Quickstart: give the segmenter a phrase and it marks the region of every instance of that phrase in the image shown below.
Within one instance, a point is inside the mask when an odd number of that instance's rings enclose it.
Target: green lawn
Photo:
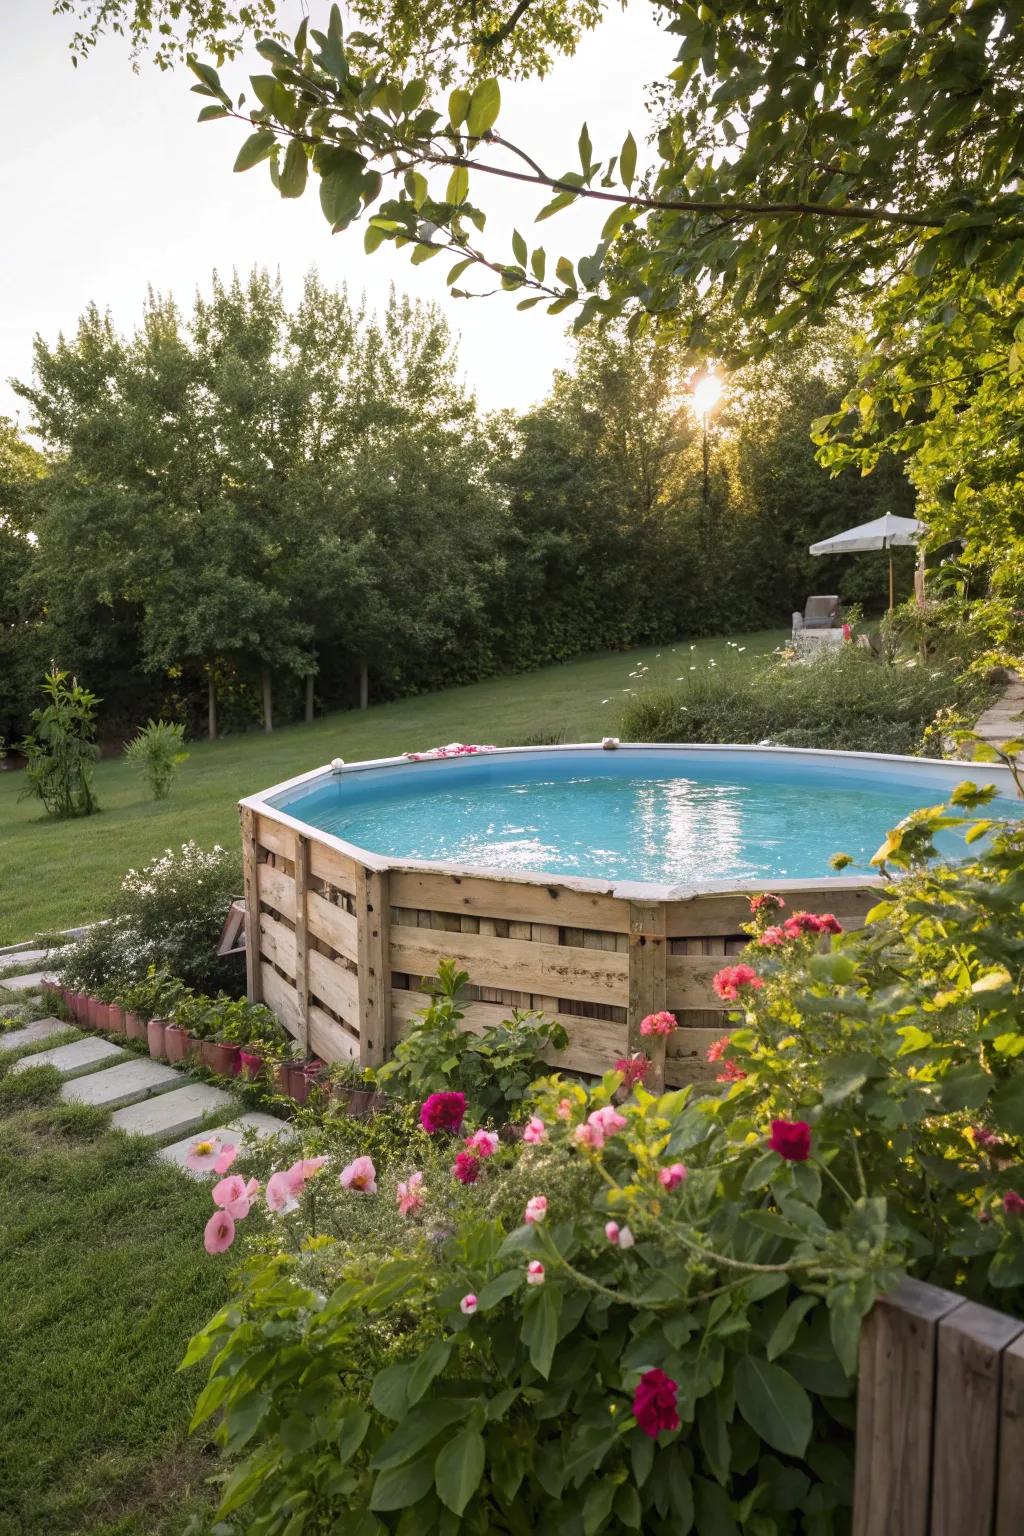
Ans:
[[[228,1268],[204,1253],[201,1234],[211,1206],[208,1191],[158,1160],[151,1146],[106,1130],[107,1115],[85,1107],[54,1103],[59,1081],[52,1069],[38,1068],[18,1078],[0,1078],[0,1291],[0,1353],[5,1387],[0,1394],[0,1536],[185,1536],[193,1516],[207,1514],[193,1529],[207,1530],[211,1493],[206,1480],[219,1471],[218,1457],[202,1436],[190,1440],[187,1427],[202,1378],[176,1371],[189,1336],[226,1300]]]
[[[140,774],[121,761],[103,761],[96,771],[96,789],[103,813],[81,822],[54,822],[41,817],[36,803],[20,800],[21,774],[0,774],[0,944],[14,942],[103,915],[113,886],[128,867],[143,864],[166,847],[192,837],[204,845],[237,843],[237,799],[341,756],[351,761],[416,750],[453,740],[509,745],[545,736],[584,741],[616,733],[625,689],[637,686],[629,675],[641,661],[648,664],[650,682],[667,684],[691,665],[736,655],[723,638],[623,653],[589,657],[555,667],[373,707],[369,711],[337,713],[309,726],[290,726],[268,737],[256,732],[214,744],[195,743],[170,800],[159,804],[149,801]],[[770,651],[789,636],[781,630],[731,637],[749,659]]]

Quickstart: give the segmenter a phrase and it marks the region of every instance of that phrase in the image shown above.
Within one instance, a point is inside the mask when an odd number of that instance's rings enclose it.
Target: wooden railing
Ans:
[[[879,1301],[866,1321],[861,1338],[857,1421],[853,1536],[1024,1536],[1024,1323],[927,1284],[906,1280],[896,1293]]]

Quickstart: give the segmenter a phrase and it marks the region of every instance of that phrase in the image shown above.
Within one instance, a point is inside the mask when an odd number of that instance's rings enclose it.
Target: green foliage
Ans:
[[[32,733],[19,745],[26,758],[24,795],[40,799],[49,815],[66,818],[91,815],[99,809],[92,791],[93,766],[100,752],[95,742],[95,713],[99,700],[66,672],[54,666],[44,679],[42,690],[49,701],[43,708],[32,710]]]
[[[240,856],[217,846],[207,853],[190,840],[176,852],[170,849],[140,870],[128,870],[112,903],[109,920],[90,929],[71,949],[63,961],[62,976],[73,984],[116,987],[123,996],[133,996],[138,1011],[151,1012],[168,1007],[173,999],[167,996],[168,977],[176,979],[183,987],[196,989],[241,982],[241,971],[237,956],[218,957],[216,947],[230,903],[237,895],[241,881]],[[140,990],[127,992],[135,984]]]
[[[675,687],[643,690],[624,705],[619,728],[624,740],[758,743],[842,750],[920,753],[925,745],[925,731],[939,712],[953,708],[977,718],[990,693],[979,676],[963,677],[948,663],[911,657],[886,665],[859,648],[845,647],[803,663],[768,658],[757,666],[708,665],[686,673]]]
[[[237,1457],[220,1508],[255,1530],[309,1532],[335,1521],[369,1532],[442,1529],[515,1535],[557,1524],[571,1536],[621,1529],[779,1536],[846,1529],[852,1484],[853,1393],[860,1320],[905,1270],[1024,1316],[1024,1050],[1018,957],[1024,938],[1024,834],[1016,823],[994,828],[987,844],[971,834],[965,863],[933,865],[933,836],[985,807],[990,794],[965,784],[951,804],[908,817],[879,858],[910,872],[886,891],[866,928],[823,947],[819,936],[766,934],[778,911],[754,917],[750,955],[763,984],[745,988],[739,1027],[715,1054],[730,1065],[719,1093],[637,1094],[613,1109],[618,1073],[590,1091],[554,1076],[534,1101],[547,1135],[541,1143],[500,1149],[469,1187],[458,1186],[413,1143],[381,1171],[379,1195],[340,1195],[328,1172],[314,1179],[276,1244],[288,1253],[252,1257],[241,1272],[239,1296],[193,1340],[185,1362],[209,1364],[194,1423],[220,1416],[220,1442]],[[652,1368],[668,1374],[681,1426],[645,1434],[632,1393]],[[422,1206],[396,1225],[392,1194],[413,1163],[424,1171]],[[785,1157],[771,1145],[788,1124],[807,1141]],[[548,1198],[542,1220],[523,1221],[524,1195]],[[542,1265],[540,1283],[528,1283],[527,1265]],[[295,1230],[316,1233],[296,1251]]]
[[[148,781],[154,799],[161,800],[168,796],[178,767],[187,760],[189,754],[184,751],[185,728],[183,724],[150,719],[145,727],[140,728],[138,735],[125,746],[125,758],[141,767]]]
[[[377,1083],[406,1097],[421,1100],[431,1093],[447,1090],[463,1091],[481,1114],[499,1123],[521,1118],[529,1087],[543,1073],[546,1053],[563,1049],[569,1043],[565,1028],[541,1015],[514,1010],[510,1022],[485,1026],[478,1036],[460,1028],[470,978],[451,961],[443,961],[429,988],[432,1002],[419,1013],[391,1057],[377,1072]]]

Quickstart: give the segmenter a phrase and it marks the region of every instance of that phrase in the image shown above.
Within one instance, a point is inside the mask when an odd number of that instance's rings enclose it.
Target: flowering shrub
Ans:
[[[391,1059],[377,1073],[379,1084],[411,1099],[448,1089],[459,1089],[469,1096],[480,1115],[504,1122],[521,1116],[523,1103],[530,1085],[546,1071],[545,1052],[563,1050],[569,1039],[562,1025],[538,1015],[514,1010],[511,1020],[498,1026],[487,1025],[479,1036],[459,1029],[469,977],[451,961],[442,961],[432,987],[431,1001],[416,1018]]]
[[[878,867],[901,866],[908,878],[884,891],[867,929],[837,936],[828,924],[799,923],[772,947],[757,942],[779,908],[754,909],[751,952],[762,986],[737,985],[740,1027],[716,1051],[737,1073],[716,1092],[646,1093],[618,1102],[619,1072],[591,1090],[553,1076],[537,1086],[523,1140],[492,1148],[472,1131],[415,1132],[417,1161],[373,1162],[376,1195],[342,1188],[330,1162],[299,1189],[275,1228],[255,1229],[237,1297],[193,1342],[187,1359],[210,1363],[195,1422],[222,1411],[221,1441],[241,1458],[225,1484],[221,1515],[268,1536],[340,1527],[370,1534],[648,1531],[656,1536],[791,1536],[847,1530],[852,1466],[853,1397],[860,1322],[878,1295],[907,1271],[1024,1313],[1024,1059],[1019,956],[1024,950],[1024,831],[994,828],[962,867],[929,867],[932,836],[960,813],[916,812],[887,839]],[[981,809],[986,796],[966,787],[953,798],[966,810]],[[471,1183],[451,1177],[462,1156],[477,1163]]]

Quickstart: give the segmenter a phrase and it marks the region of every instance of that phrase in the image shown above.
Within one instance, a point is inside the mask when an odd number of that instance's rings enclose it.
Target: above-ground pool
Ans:
[[[641,1050],[650,1058],[648,1085],[680,1084],[713,1076],[706,1049],[728,1026],[729,1005],[711,986],[714,975],[746,946],[751,892],[773,889],[794,910],[832,912],[844,928],[857,927],[878,898],[878,878],[865,871],[888,829],[916,808],[942,802],[965,777],[997,787],[996,814],[1024,813],[1009,772],[1001,767],[862,754],[733,747],[569,747],[515,749],[414,761],[399,759],[316,770],[242,802],[248,995],[266,1002],[303,1045],[328,1060],[384,1061],[425,1002],[424,983],[449,959],[471,977],[462,1027],[476,1030],[507,1020],[512,1009],[540,1011],[564,1024],[570,1043],[551,1063],[561,1069],[600,1073]],[[669,1036],[640,1034],[646,1014],[673,1012],[679,1027]],[[849,854],[862,870],[837,876],[828,865],[834,852]],[[955,858],[964,844],[951,832],[942,851]]]
[[[538,873],[697,886],[720,881],[773,881],[828,876],[830,855],[842,851],[866,867],[889,829],[916,808],[937,802],[972,769],[917,760],[840,754],[634,747],[614,749],[522,750],[450,759],[392,763],[320,777],[273,795],[269,802],[302,822],[389,859],[438,861],[499,872]],[[1018,815],[1021,806],[1007,799],[996,803],[995,814]],[[957,838],[946,834],[947,851],[956,853]]]

